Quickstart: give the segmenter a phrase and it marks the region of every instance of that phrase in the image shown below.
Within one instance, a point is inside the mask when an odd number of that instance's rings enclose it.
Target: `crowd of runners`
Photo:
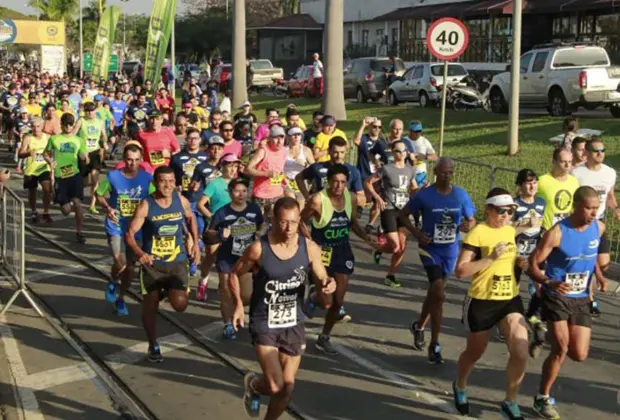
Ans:
[[[352,232],[363,241],[377,266],[390,254],[384,284],[391,288],[401,287],[401,267],[410,236],[416,242],[428,282],[427,296],[410,326],[414,350],[427,350],[429,363],[444,363],[440,341],[446,281],[451,277],[472,279],[463,304],[462,320],[467,332],[466,347],[459,357],[453,385],[454,406],[462,415],[469,415],[468,378],[496,330],[508,349],[506,395],[499,409],[508,419],[523,419],[516,401],[529,356],[538,357],[545,342],[550,350],[543,365],[539,389],[534,390],[534,409],[542,418],[560,419],[551,390],[566,357],[582,362],[588,355],[593,317],[600,313],[593,293],[608,288],[604,273],[610,262],[610,246],[602,219],[609,211],[620,219],[620,210],[614,196],[616,172],[604,163],[606,146],[601,138],[578,138],[576,120],[566,119],[564,143],[549,152],[550,172],[540,176],[526,167],[515,176],[516,194],[501,188],[490,189],[482,206],[476,209],[468,191],[454,184],[455,161],[438,155],[424,134],[422,121],[392,120],[387,127],[376,117],[365,117],[356,133],[348,139],[333,117],[316,111],[306,124],[293,104],[282,113],[268,108],[261,123],[248,100],[233,114],[228,93],[218,106],[217,97],[193,84],[183,92],[182,110],[176,112],[175,103],[167,89],[154,89],[148,80],[143,88],[128,81],[81,81],[30,72],[1,73],[4,82],[0,105],[5,145],[15,156],[15,171],[23,173],[32,223],[53,224],[50,209],[54,202],[66,216],[74,213],[78,243],[88,242],[83,229],[84,210],[105,213],[104,228],[114,261],[104,297],[118,315],[129,314],[124,298],[139,265],[139,285],[143,295],[142,320],[148,341],[148,361],[163,362],[156,331],[156,313],[164,298],[176,312],[187,309],[194,280],[197,300],[206,301],[211,269],[216,271],[224,339],[233,340],[246,322],[245,306],[249,306],[249,331],[263,372],[246,374],[244,404],[249,416],[259,417],[261,395],[270,397],[266,419],[277,419],[287,407],[306,345],[304,319],[324,315],[324,326],[314,345],[328,356],[339,354],[329,339],[336,324],[353,321],[343,305],[356,264],[350,236]],[[519,289],[519,281],[526,278],[530,297],[526,310]],[[359,151],[356,166],[345,162],[349,148]],[[359,218],[367,212],[369,222],[363,227]],[[84,206],[84,187],[89,187],[88,204]],[[38,212],[39,189],[42,195],[42,214]],[[431,336],[427,343],[424,330],[430,325]]]

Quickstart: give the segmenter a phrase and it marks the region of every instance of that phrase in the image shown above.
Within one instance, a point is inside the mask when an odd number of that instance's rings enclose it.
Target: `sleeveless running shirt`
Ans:
[[[146,197],[149,206],[148,213],[142,229],[143,239],[142,249],[147,253],[154,256],[154,264],[163,264],[171,262],[181,262],[187,260],[187,255],[183,238],[184,211],[181,199],[179,193],[174,192],[172,196],[172,204],[167,208],[163,208],[159,206],[153,196]]]
[[[300,149],[299,154],[295,157],[290,156],[290,149],[287,149],[286,160],[284,166],[284,173],[286,178],[286,182],[289,188],[296,192],[300,191],[296,183],[295,178],[307,165],[307,159],[305,155],[305,149],[303,145],[300,145]]]
[[[33,135],[29,136],[30,141],[29,146],[29,152],[33,151],[36,153],[34,157],[30,157],[26,158],[25,163],[24,174],[27,176],[37,176],[50,171],[50,166],[44,161],[43,153],[49,141],[49,136],[43,132],[40,139]]]
[[[551,281],[568,283],[571,287],[571,291],[565,294],[564,297],[571,298],[583,298],[589,296],[591,280],[597,258],[600,235],[598,223],[594,220],[583,233],[576,230],[569,219],[564,219],[558,223],[562,236],[560,245],[552,251],[547,260],[546,274]]]
[[[280,329],[293,327],[303,323],[304,317],[302,310],[305,287],[309,277],[310,262],[307,247],[306,240],[302,235],[298,235],[298,249],[294,256],[286,260],[281,259],[273,252],[267,234],[260,239],[262,250],[259,269],[253,276],[254,283],[250,306],[250,330],[254,333],[265,333]]]
[[[96,151],[100,149],[100,145],[101,133],[104,126],[104,121],[97,118],[90,119],[84,118],[82,120],[80,129],[78,133],[79,137],[85,140],[86,144],[86,148],[89,153]]]
[[[330,266],[334,253],[337,258],[338,256],[337,248],[350,247],[349,236],[351,225],[351,218],[352,210],[350,193],[346,188],[344,192],[345,204],[344,209],[339,211],[334,208],[326,190],[320,191],[321,201],[321,216],[320,220],[312,219],[312,228],[311,237],[322,249],[321,255],[323,264],[327,267]]]
[[[279,176],[271,178],[258,176],[254,177],[253,196],[257,198],[266,199],[272,199],[281,197],[283,194],[283,187],[284,175],[282,174]],[[260,171],[277,171],[281,173],[283,172],[286,158],[288,153],[286,148],[282,148],[277,151],[272,150],[266,146],[264,159],[256,165],[256,169]]]

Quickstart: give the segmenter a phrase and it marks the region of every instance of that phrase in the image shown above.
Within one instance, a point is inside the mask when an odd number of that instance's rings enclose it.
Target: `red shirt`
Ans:
[[[148,162],[154,169],[160,166],[166,166],[169,164],[170,158],[164,158],[162,155],[162,151],[167,150],[172,154],[174,152],[178,152],[180,148],[175,135],[172,129],[168,127],[162,127],[160,132],[158,132],[147,130],[139,132],[137,139],[144,149],[144,161]]]
[[[141,162],[139,166],[139,168],[151,174],[155,173],[154,172],[154,168],[147,162]],[[114,168],[115,170],[124,168],[126,166],[125,162],[121,160]]]

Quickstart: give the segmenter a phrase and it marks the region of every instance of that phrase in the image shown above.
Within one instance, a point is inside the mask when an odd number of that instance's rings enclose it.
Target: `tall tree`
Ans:
[[[246,23],[248,27],[257,26],[270,22],[279,16],[280,6],[280,1],[291,1],[289,0],[245,0],[246,12]],[[186,6],[190,13],[208,13],[215,9],[225,9],[228,3],[229,8],[229,16],[232,17],[234,4],[234,0],[181,0]]]
[[[325,93],[323,97],[323,111],[327,114],[334,116],[337,120],[346,120],[346,111],[343,90],[343,28],[344,0],[326,0],[325,21],[324,48],[326,52],[325,59]]]
[[[233,92],[232,105],[236,110],[247,98],[247,85],[246,78],[247,74],[246,61],[246,19],[245,0],[235,0],[234,3],[233,57],[232,63],[233,85]]]
[[[72,20],[79,8],[79,0],[29,0],[29,6],[39,10],[41,15],[41,20],[62,21],[68,22]]]
[[[300,6],[301,0],[279,0],[280,8],[280,16],[286,16],[300,13]]]

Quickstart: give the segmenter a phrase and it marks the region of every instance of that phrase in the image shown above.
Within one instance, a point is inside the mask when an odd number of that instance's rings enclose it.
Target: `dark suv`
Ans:
[[[388,57],[368,57],[364,58],[358,58],[351,60],[349,67],[345,71],[344,78],[344,94],[345,98],[355,98],[360,102],[366,102],[369,98],[376,102],[383,96],[384,92],[389,84],[386,79],[385,75],[391,65]],[[401,76],[405,70],[404,62],[399,58],[395,58],[396,76]]]

